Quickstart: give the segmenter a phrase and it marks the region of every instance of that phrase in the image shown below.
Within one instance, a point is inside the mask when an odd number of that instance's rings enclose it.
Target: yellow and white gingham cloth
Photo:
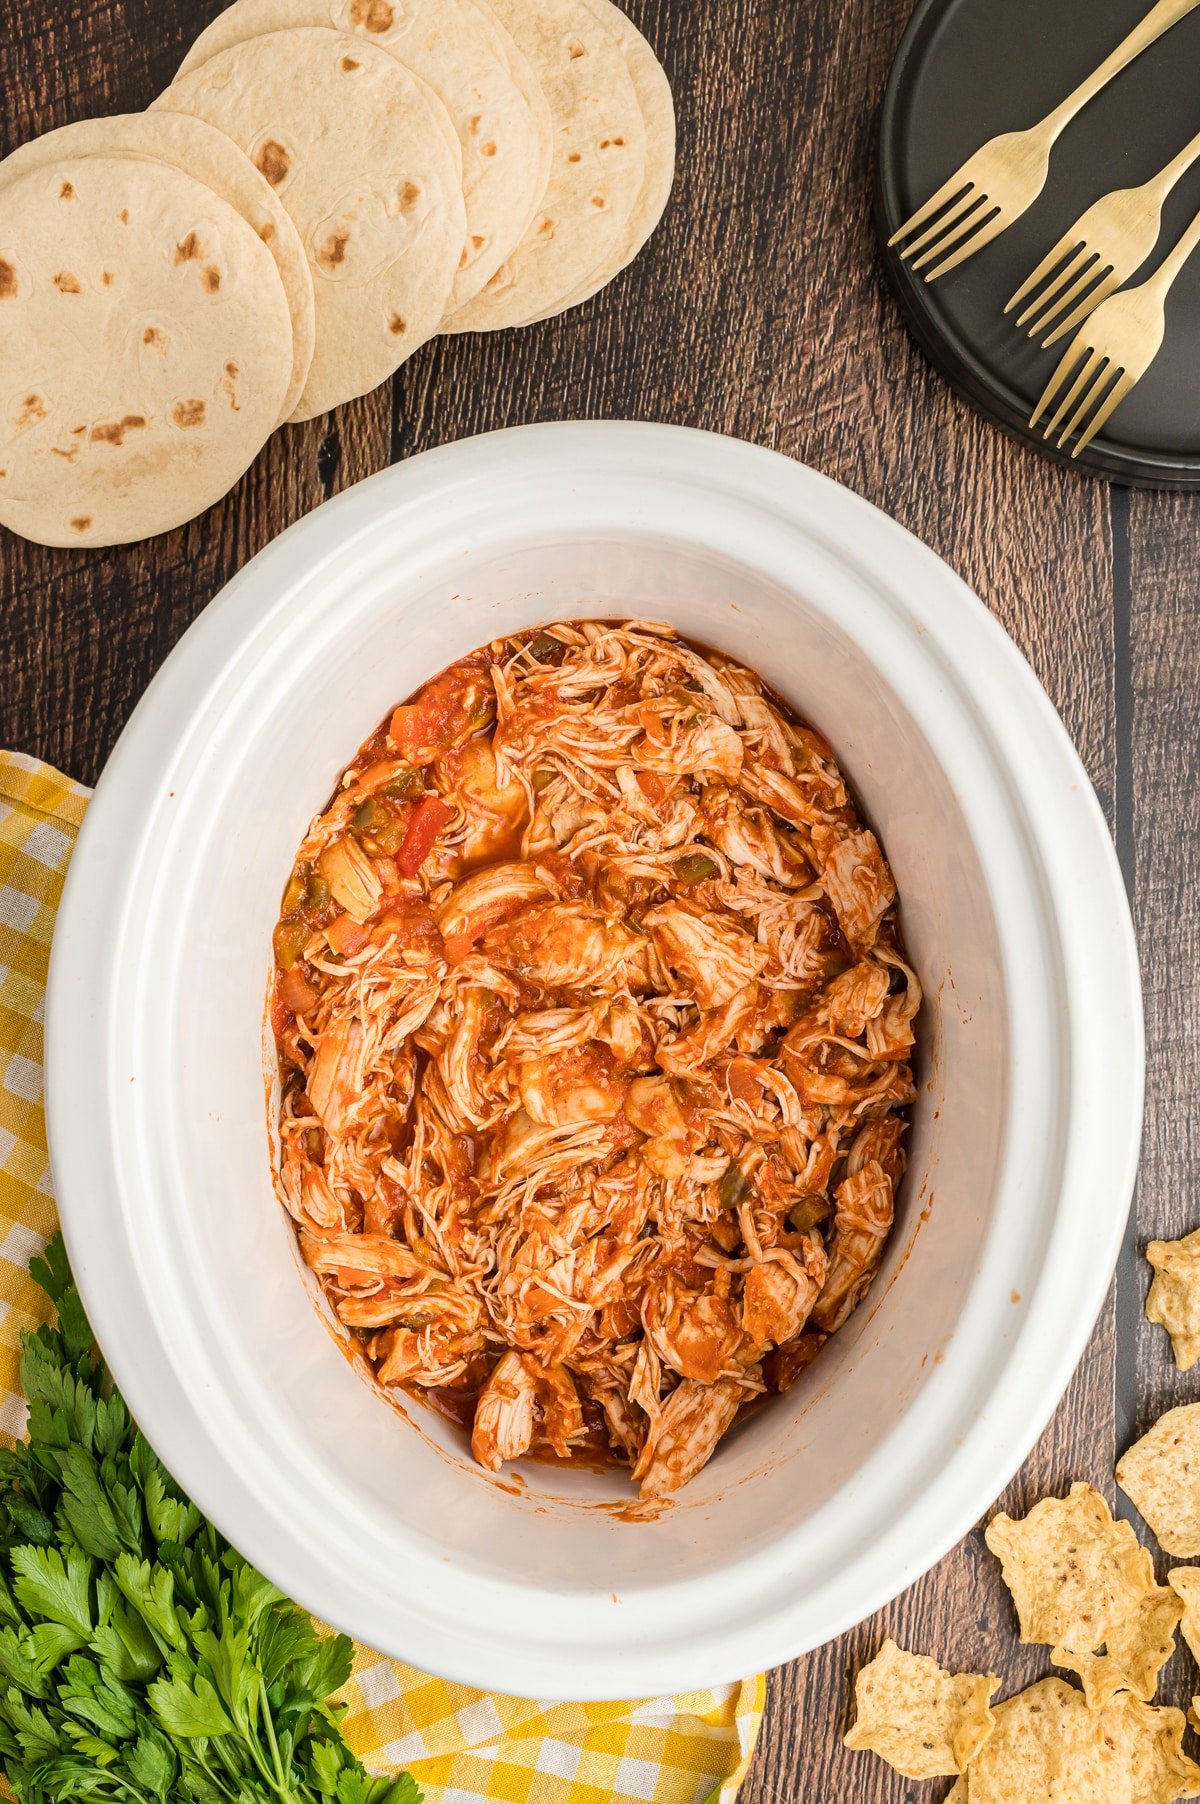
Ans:
[[[464,1804],[477,1799],[507,1800],[511,1804],[731,1804],[750,1761],[763,1715],[763,1676],[719,1690],[611,1704],[554,1704],[481,1693],[440,1680],[359,1647],[348,1697],[347,1734],[368,1769],[411,1769],[431,1804]],[[54,920],[71,851],[87,805],[88,791],[49,767],[18,754],[0,752],[0,1432],[19,1437],[26,1421],[18,1374],[20,1333],[44,1320],[45,1298],[28,1277],[27,1264],[56,1227],[42,1108],[43,998]]]

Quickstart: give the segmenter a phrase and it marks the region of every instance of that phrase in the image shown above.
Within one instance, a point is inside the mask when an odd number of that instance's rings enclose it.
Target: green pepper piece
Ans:
[[[729,1164],[718,1185],[718,1199],[722,1207],[729,1209],[735,1209],[748,1198],[751,1192],[749,1180],[737,1162],[733,1161]]]
[[[279,921],[274,931],[273,944],[276,960],[281,969],[288,971],[297,963],[310,936],[310,928],[304,920]]]
[[[529,646],[530,655],[542,665],[557,666],[563,662],[567,654],[567,646],[560,640],[548,632],[540,632]]]
[[[808,1232],[827,1220],[832,1213],[832,1206],[827,1198],[815,1194],[803,1198],[791,1208],[787,1217],[792,1228],[799,1232]]]
[[[425,786],[423,774],[419,769],[411,768],[401,773],[385,786],[382,794],[393,799],[408,800],[423,792]]]
[[[300,905],[305,889],[308,867],[301,865],[294,870],[285,889],[281,903],[281,916],[289,916],[294,914]]]
[[[328,881],[318,872],[314,871],[309,875],[305,889],[304,907],[313,914],[322,914],[328,905],[330,897],[330,887]]]
[[[719,875],[719,867],[713,858],[701,853],[692,853],[684,856],[675,862],[673,872],[676,880],[679,884],[689,887],[705,881],[716,879]]]

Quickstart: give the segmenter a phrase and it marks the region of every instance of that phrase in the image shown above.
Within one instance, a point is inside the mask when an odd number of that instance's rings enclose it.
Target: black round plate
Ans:
[[[1137,185],[1156,173],[1200,130],[1200,8],[1177,24],[1110,85],[1069,127],[1054,152],[1045,190],[1034,207],[981,253],[930,285],[885,247],[887,239],[986,139],[1036,123],[1097,65],[1149,8],[1150,0],[919,0],[892,71],[881,117],[876,212],[886,266],[911,329],[926,353],[956,388],[998,424],[1047,456],[1116,482],[1153,487],[1200,488],[1200,254],[1184,269],[1168,304],[1166,341],[1155,364],[1079,459],[1052,449],[1027,422],[1071,339],[1044,350],[1016,329],[1003,306],[1091,202],[1112,189]],[[1166,207],[1162,240],[1144,272],[1154,269],[1200,207],[1200,162],[1182,180]]]

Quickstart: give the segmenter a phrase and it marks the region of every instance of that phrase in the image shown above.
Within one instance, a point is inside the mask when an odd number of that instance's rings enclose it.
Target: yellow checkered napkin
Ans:
[[[763,1709],[763,1677],[714,1691],[616,1704],[550,1704],[486,1694],[442,1681],[361,1648],[348,1692],[347,1733],[369,1769],[411,1769],[431,1804],[464,1804],[477,1799],[507,1800],[512,1804],[696,1804],[733,1801],[753,1751]],[[70,854],[87,805],[88,791],[46,766],[16,754],[0,753],[0,1431],[19,1436],[26,1420],[18,1376],[19,1334],[42,1321],[45,1299],[28,1278],[27,1263],[56,1227],[42,1108],[43,997],[54,919]]]

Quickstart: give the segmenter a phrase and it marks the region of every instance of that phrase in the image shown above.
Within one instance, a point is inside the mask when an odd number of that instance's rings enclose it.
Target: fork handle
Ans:
[[[1200,213],[1197,214],[1192,223],[1152,277],[1145,286],[1158,292],[1159,298],[1164,301],[1184,267],[1200,244]]]
[[[1200,0],[1158,0],[1156,4],[1126,38],[1085,81],[1048,116],[1043,124],[1052,142],[1079,112],[1116,76],[1168,30],[1200,5]]]
[[[1164,198],[1171,193],[1182,177],[1200,158],[1200,134],[1197,134],[1171,162],[1167,164],[1156,179],[1156,183],[1161,187]]]

